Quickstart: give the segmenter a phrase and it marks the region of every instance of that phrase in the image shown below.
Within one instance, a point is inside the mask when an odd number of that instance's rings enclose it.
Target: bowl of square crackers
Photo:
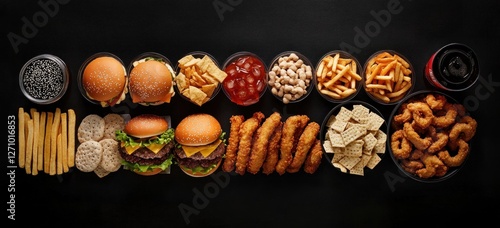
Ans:
[[[385,153],[387,136],[385,131],[387,127],[385,119],[379,110],[370,104],[366,102],[355,100],[351,100],[339,104],[332,109],[325,117],[320,130],[320,137],[325,157],[331,165],[343,173],[361,176],[365,176],[365,170],[373,170],[382,159]]]

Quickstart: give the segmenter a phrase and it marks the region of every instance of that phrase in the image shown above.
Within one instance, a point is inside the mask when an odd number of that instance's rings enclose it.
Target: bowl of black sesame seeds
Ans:
[[[26,62],[19,72],[19,81],[20,89],[27,99],[37,104],[50,104],[59,100],[65,93],[69,84],[69,71],[64,61],[58,57],[50,54],[43,54],[34,57]]]

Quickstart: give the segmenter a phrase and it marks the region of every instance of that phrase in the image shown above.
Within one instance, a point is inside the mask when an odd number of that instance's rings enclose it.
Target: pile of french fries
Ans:
[[[385,103],[393,102],[399,100],[406,95],[407,92],[411,89],[412,83],[410,64],[400,56],[396,54],[392,54],[384,51],[371,58],[365,68],[365,90],[376,98]]]
[[[18,159],[19,167],[25,169],[27,174],[38,175],[39,171],[52,175],[59,175],[68,172],[70,168],[74,166],[76,114],[73,109],[68,109],[67,112],[61,112],[61,108],[56,108],[55,112],[40,112],[33,108],[26,112],[21,106],[18,111],[18,120],[19,150]]]
[[[329,55],[323,58],[316,72],[317,87],[319,92],[333,99],[340,100],[344,99],[356,93],[358,83],[362,79],[358,72],[358,67],[355,60],[348,58],[342,58],[338,52],[334,55]]]

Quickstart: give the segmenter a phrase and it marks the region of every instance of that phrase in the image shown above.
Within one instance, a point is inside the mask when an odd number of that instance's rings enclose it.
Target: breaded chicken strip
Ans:
[[[299,138],[303,130],[309,121],[309,117],[305,115],[294,115],[287,118],[283,126],[283,130],[281,143],[280,150],[280,158],[277,164],[276,168],[276,172],[282,175],[286,172],[286,168],[289,166],[292,161],[293,156],[292,152],[293,152],[295,148]]]
[[[239,140],[239,131],[240,127],[244,120],[245,119],[243,115],[234,115],[230,117],[230,132],[228,140],[228,145],[226,149],[225,155],[225,159],[222,167],[223,171],[228,172],[232,172],[234,169],[238,150]]]
[[[277,112],[273,112],[269,117],[265,119],[261,126],[258,129],[255,135],[255,140],[252,146],[250,157],[247,167],[247,172],[254,174],[258,173],[262,166],[265,160],[267,153],[267,148],[269,143],[269,139],[270,139],[275,129],[281,122],[281,115]]]
[[[259,127],[261,122],[265,117],[262,112],[255,112],[251,118],[249,118],[243,122],[239,130],[239,136],[240,140],[238,150],[236,161],[236,173],[242,175],[246,172],[246,168],[248,163],[251,151],[251,147],[254,140],[254,134]]]

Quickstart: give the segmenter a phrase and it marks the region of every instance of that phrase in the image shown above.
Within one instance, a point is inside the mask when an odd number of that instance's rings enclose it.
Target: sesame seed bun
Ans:
[[[91,99],[102,102],[108,101],[122,94],[126,85],[126,72],[122,63],[115,58],[108,56],[101,57],[98,57],[89,62],[84,69],[82,77],[82,85],[87,94]]]
[[[197,114],[192,114],[186,117],[180,121],[175,130],[175,140],[179,143],[183,145],[190,146],[200,146],[209,144],[213,142],[219,138],[222,132],[221,126],[217,119],[211,115],[203,113]]]
[[[154,136],[159,135],[168,129],[168,123],[163,117],[151,114],[142,114],[133,118],[128,121],[124,128],[124,132],[131,136],[138,138],[148,138]]]
[[[129,79],[130,81],[129,88],[129,92],[134,103],[154,103],[159,104],[170,101],[172,89],[172,73],[164,63],[153,60],[149,60],[147,61],[141,62],[131,70]]]

